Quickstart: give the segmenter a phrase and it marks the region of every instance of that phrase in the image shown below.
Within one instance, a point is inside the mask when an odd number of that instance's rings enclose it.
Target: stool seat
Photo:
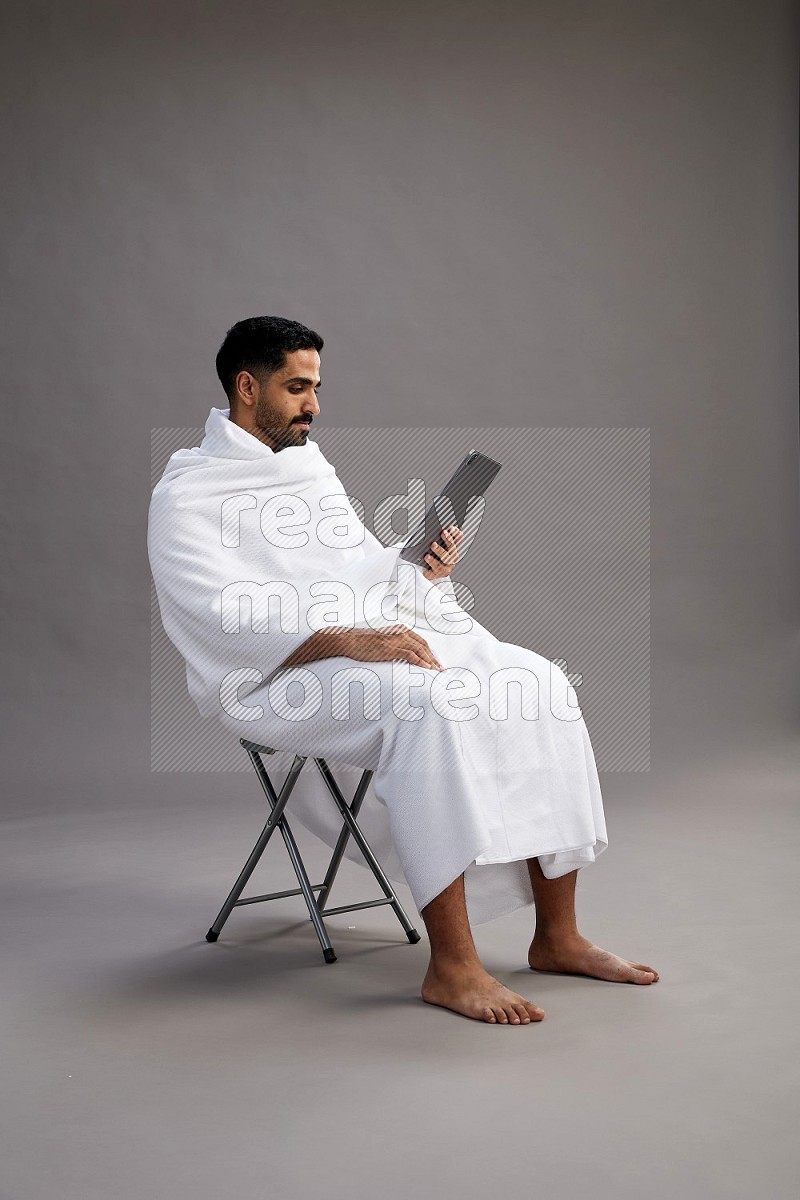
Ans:
[[[323,911],[330,915],[389,904],[393,909],[410,943],[419,942],[420,936],[408,918],[356,819],[374,771],[364,769],[350,805],[346,801],[327,762],[321,757],[313,758],[342,817],[343,825],[322,884],[311,884],[285,813],[287,802],[308,756],[296,754],[278,794],[260,756],[278,752],[273,748],[242,738],[240,742],[253,766],[270,808],[268,819],[252,851],[214,922],[206,934],[206,941],[215,942],[234,907],[302,894],[318,937],[326,964],[337,960],[323,917]],[[331,908],[326,907],[334,880],[351,835],[384,893],[383,898]],[[296,888],[268,894],[242,898],[241,894],[276,828],[280,831],[300,886]]]
[[[240,739],[240,743],[246,750],[259,753],[273,754],[277,752],[275,749],[244,739]]]

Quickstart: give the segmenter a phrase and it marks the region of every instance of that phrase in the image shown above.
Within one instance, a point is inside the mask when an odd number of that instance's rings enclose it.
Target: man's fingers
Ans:
[[[441,562],[448,564],[455,562],[458,556],[455,547],[448,549],[440,545],[437,541],[432,542],[433,551]]]
[[[413,665],[419,665],[431,669],[438,670],[443,669],[442,665],[435,660],[426,658],[419,654],[413,650],[409,650],[407,661]]]
[[[429,653],[431,653],[430,648],[426,640],[419,634],[416,631],[408,629],[408,636],[414,640]]]
[[[408,653],[421,661],[423,665],[431,665],[439,667],[440,665],[430,649],[425,643],[422,647],[411,644],[406,647]]]
[[[399,643],[388,648],[390,657],[395,661],[407,661],[436,669],[444,669],[436,658],[426,640],[414,630],[403,624],[386,627],[366,639],[367,645],[387,651],[383,641],[384,634],[388,634],[401,639]]]
[[[424,556],[428,564],[429,569],[435,573],[439,573],[439,569],[449,565],[438,555],[433,552],[429,552]]]
[[[406,647],[408,654],[414,656],[407,661],[419,661],[420,665],[441,668],[440,664],[425,640],[416,635],[414,641],[409,640]]]
[[[435,655],[426,640],[414,631],[410,629],[409,634],[419,645],[419,652],[428,657],[433,662],[439,665]]]

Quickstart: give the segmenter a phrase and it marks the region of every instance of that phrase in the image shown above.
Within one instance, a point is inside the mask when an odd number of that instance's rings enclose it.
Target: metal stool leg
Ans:
[[[257,895],[252,901],[240,901],[240,896],[275,830],[280,829],[299,883],[300,889],[307,902],[311,898],[308,908],[318,935],[326,962],[336,962],[336,957],[324,924],[321,920],[314,897],[293,836],[285,824],[283,813],[292,790],[305,762],[305,757],[297,755],[283,783],[280,795],[276,796],[272,783],[257,752],[248,749],[247,755],[251,761],[270,804],[270,815],[235,883],[205,938],[207,942],[216,942],[224,924],[237,905],[266,898]]]
[[[320,758],[315,758],[315,762],[335,801],[349,831],[352,835],[366,861],[383,891],[387,901],[391,904],[410,942],[415,943],[420,940],[420,935],[414,928],[401,905],[391,885],[349,808],[325,760]]]
[[[301,770],[308,759],[297,754],[278,795],[261,760],[261,753],[274,753],[273,749],[240,738],[255,771],[270,807],[269,817],[245,865],[206,937],[209,942],[215,942],[233,907],[284,897],[303,894],[327,964],[337,960],[322,915],[343,856],[348,838],[352,835],[363,856],[383,890],[384,898],[327,909],[328,915],[391,904],[410,942],[419,942],[420,936],[411,924],[356,820],[373,773],[370,769],[364,771],[349,807],[324,759],[314,759],[343,818],[343,828],[338,838],[323,884],[311,884],[284,810]],[[280,831],[299,884],[299,888],[241,899],[241,894],[276,828]],[[319,891],[319,901],[313,894]]]
[[[321,913],[314,895],[312,886],[304,867],[303,862],[287,821],[284,817],[280,822],[280,830],[308,908],[309,914],[320,942],[325,962],[330,963],[336,961],[336,956]]]
[[[342,860],[348,839],[352,835],[348,824],[344,823],[337,841],[322,887],[318,900],[320,911],[324,910],[332,886]],[[350,806],[350,810],[354,817],[357,817],[367,790],[369,783],[374,772],[370,770],[364,770]]]
[[[287,819],[283,813],[289,794],[284,795],[285,783],[280,798],[276,796],[274,788],[259,753],[248,749],[247,752],[255,769],[268,800],[272,807],[272,818],[280,830],[288,853],[300,885],[300,889],[308,907],[309,914],[320,942],[325,962],[330,963],[336,961],[336,955],[316,901],[312,887]],[[278,804],[282,801],[280,814],[276,820],[275,814]],[[289,787],[290,792],[299,773],[299,768]]]

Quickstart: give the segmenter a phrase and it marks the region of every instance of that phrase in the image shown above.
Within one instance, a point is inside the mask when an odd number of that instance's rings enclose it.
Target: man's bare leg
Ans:
[[[555,879],[546,879],[537,858],[527,859],[536,908],[536,923],[534,936],[529,949],[528,962],[532,969],[561,973],[580,974],[612,981],[648,984],[656,982],[660,975],[650,966],[623,959],[594,945],[578,932],[575,911],[575,891],[577,870]]]
[[[430,964],[420,992],[424,1001],[451,1009],[463,1015],[490,1023],[522,1025],[544,1018],[544,1011],[506,987],[486,972],[479,960],[468,921],[465,900],[463,874],[421,910],[429,937],[431,949]]]

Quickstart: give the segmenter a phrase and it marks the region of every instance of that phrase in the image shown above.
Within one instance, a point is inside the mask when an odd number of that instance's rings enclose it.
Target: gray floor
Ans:
[[[145,801],[114,787],[114,811],[95,802],[84,811],[13,820],[3,827],[5,1029],[2,1195],[6,1200],[225,1197],[248,1193],[297,1200],[314,1197],[511,1196],[780,1199],[797,1193],[797,960],[795,946],[798,762],[790,754],[684,776],[607,776],[603,779],[611,846],[579,879],[578,904],[582,931],[603,946],[658,966],[662,981],[648,988],[532,973],[524,966],[531,914],[521,913],[476,928],[476,941],[487,968],[547,1009],[544,1023],[520,1028],[486,1026],[426,1005],[418,998],[427,944],[408,945],[387,909],[330,918],[339,961],[327,967],[297,899],[237,910],[215,947],[202,937],[260,825],[261,809],[248,776],[151,776]],[[261,868],[262,891],[293,884],[282,846],[275,845]],[[367,872],[345,863],[337,902],[375,894]],[[306,836],[309,860],[321,863],[322,855]]]

